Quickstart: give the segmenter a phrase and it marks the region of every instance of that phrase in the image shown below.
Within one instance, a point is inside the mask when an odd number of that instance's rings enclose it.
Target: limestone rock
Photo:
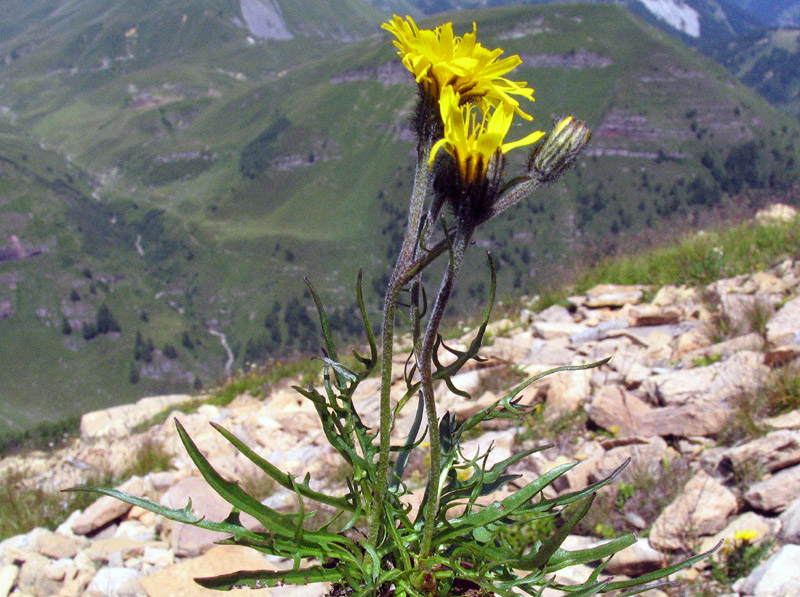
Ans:
[[[717,545],[720,541],[724,541],[730,544],[735,540],[736,533],[742,531],[754,531],[756,535],[752,542],[757,543],[767,537],[774,536],[780,528],[781,524],[775,519],[766,518],[759,515],[754,512],[745,512],[735,518],[720,531],[712,536],[703,538],[698,551],[702,552],[707,551]]]
[[[755,509],[768,512],[782,512],[800,493],[800,465],[782,470],[766,480],[753,484],[743,497]]]
[[[673,370],[648,378],[638,391],[660,405],[676,405],[698,400],[715,401],[724,400],[734,395],[757,390],[769,370],[763,362],[763,354],[751,351],[740,351],[723,361],[712,365],[685,370]]]
[[[119,568],[110,567],[100,569],[91,581],[86,593],[86,597],[144,597],[145,593],[140,587],[138,591],[130,582],[136,579],[141,575],[138,571],[128,568],[123,567]]]
[[[103,410],[86,413],[81,417],[80,430],[82,438],[88,439],[108,436],[113,437],[121,437],[127,435],[133,427],[150,419],[162,412],[182,403],[193,400],[192,396],[180,394],[144,398],[135,403],[118,406]]]
[[[192,580],[197,577],[215,576],[240,570],[273,569],[286,569],[292,567],[290,562],[276,564],[269,561],[254,550],[237,546],[215,546],[202,556],[186,560],[167,569],[161,570],[141,579],[140,583],[150,597],[218,597],[220,592],[202,588]],[[249,597],[264,597],[274,594],[268,589],[257,589],[246,592]],[[315,585],[307,587],[309,597],[320,595],[325,591],[317,591]]]
[[[729,515],[737,510],[737,501],[735,495],[718,481],[702,471],[698,471],[689,481],[680,496],[661,513],[653,525],[649,539],[651,546],[661,550],[674,550],[687,548],[695,538],[715,533],[724,528]]]
[[[16,583],[19,572],[19,568],[13,564],[9,564],[0,568],[0,597],[7,597],[13,587]]]
[[[660,569],[666,566],[667,560],[666,555],[652,548],[646,538],[640,538],[631,546],[617,553],[611,558],[606,567],[605,571],[613,575],[625,575],[633,577],[637,576]]]
[[[792,222],[798,215],[797,209],[789,205],[781,203],[774,203],[758,211],[755,216],[756,221],[763,223],[772,223],[781,222],[785,223]]]
[[[189,477],[178,482],[165,493],[161,499],[161,504],[171,508],[184,508],[191,498],[193,512],[197,515],[206,517],[212,520],[222,521],[230,514],[231,506],[208,486],[207,482],[202,477]],[[190,525],[179,523],[173,523],[170,539],[170,545],[177,555],[197,555],[211,548],[215,542],[226,537],[225,533],[213,532]]]
[[[71,537],[56,533],[47,533],[39,536],[37,542],[37,549],[39,553],[53,559],[72,558],[76,555],[81,546],[85,546],[87,542],[80,542],[77,537]]]
[[[125,515],[132,508],[129,504],[108,496],[103,496],[90,505],[72,522],[72,530],[75,534],[82,535],[87,535],[103,527],[107,524]]]
[[[723,454],[723,464],[736,470],[744,465],[755,465],[769,472],[774,472],[781,469],[800,463],[800,431],[794,430],[780,430],[769,433],[765,436],[738,446],[727,449]]]
[[[800,297],[797,297],[787,303],[777,311],[767,324],[766,329],[766,335],[768,343],[773,346],[800,345]]]
[[[780,538],[788,543],[800,544],[800,496],[793,501],[779,517],[781,526],[780,533]]]
[[[734,588],[741,594],[757,597],[787,597],[798,595],[798,587],[800,587],[800,546],[787,544],[750,573],[744,581],[736,584]]]
[[[682,313],[677,307],[671,306],[660,307],[652,304],[648,304],[639,306],[631,310],[629,317],[633,326],[650,326],[672,324],[678,323],[682,318]]]
[[[586,305],[592,308],[605,307],[620,307],[627,304],[636,304],[640,302],[643,295],[641,286],[606,284],[600,284],[587,291],[586,296],[587,298]]]
[[[619,387],[610,386],[601,390],[591,403],[590,416],[593,422],[623,438],[632,437],[673,436],[683,437],[700,436],[718,433],[725,425],[729,417],[729,410],[724,403],[699,403],[689,402],[683,405],[655,408],[644,402],[631,393]]]
[[[800,429],[800,410],[795,410],[784,414],[762,420],[763,423],[769,427],[775,429]]]

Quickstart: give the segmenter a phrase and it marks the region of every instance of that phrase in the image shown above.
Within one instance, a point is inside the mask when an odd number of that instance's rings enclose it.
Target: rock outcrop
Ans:
[[[517,467],[523,478],[532,478],[567,460],[580,462],[554,490],[572,491],[601,478],[630,458],[631,477],[621,477],[630,490],[648,476],[685,466],[685,474],[663,474],[675,497],[658,511],[625,509],[625,494],[599,507],[617,511],[633,528],[650,534],[610,562],[608,571],[627,576],[659,568],[679,552],[732,539],[739,530],[752,529],[757,541],[775,540],[774,555],[735,588],[740,595],[790,595],[780,587],[796,587],[800,545],[800,415],[794,411],[753,423],[762,436],[730,436],[738,415],[763,393],[778,366],[800,375],[800,261],[786,261],[765,272],[718,281],[703,289],[680,287],[647,288],[604,285],[536,315],[524,310],[519,320],[492,323],[493,342],[482,351],[488,360],[462,371],[454,385],[473,394],[469,401],[440,387],[440,406],[463,418],[491,404],[504,389],[497,380],[518,381],[520,372],[530,376],[559,365],[585,364],[612,356],[603,367],[547,377],[526,389],[524,403],[541,402],[541,424],[498,425],[465,445],[465,455],[494,444],[494,459],[506,458],[512,451],[547,441],[556,447],[533,455]],[[164,423],[147,427],[146,421],[191,399],[185,396],[150,398],[131,405],[84,415],[80,439],[53,453],[32,453],[3,459],[0,470],[23,470],[31,484],[56,490],[82,483],[93,470],[120,476],[146,445],[155,445],[172,456],[169,470],[127,480],[122,489],[173,507],[184,507],[190,498],[194,512],[221,521],[231,509],[204,484],[179,442],[172,420],[177,417],[212,464],[225,476],[262,492],[264,501],[274,508],[295,508],[294,494],[258,481],[260,472],[207,423],[218,422],[274,464],[299,476],[310,474],[313,488],[343,492],[345,468],[326,441],[311,403],[289,389],[288,381],[271,388],[262,400],[243,394],[225,408],[205,404],[188,414],[175,410]],[[171,522],[142,509],[103,496],[84,510],[73,513],[55,532],[38,528],[0,542],[0,596],[141,596],[212,595],[193,584],[191,578],[246,568],[278,568],[292,565],[234,546],[214,546],[222,536]],[[366,424],[377,425],[377,380],[366,380],[355,398]],[[323,595],[324,587],[282,588],[256,590],[255,595]],[[566,420],[574,421],[561,435],[540,439],[535,432],[563,428]],[[748,325],[758,309],[769,317],[761,330]],[[408,428],[410,414],[402,414],[397,424],[399,433]],[[721,337],[720,318],[728,322],[729,337]],[[468,334],[450,344],[466,346],[472,337]],[[718,445],[727,433],[734,445]],[[597,537],[571,539],[597,544]],[[396,396],[405,392],[399,379]]]

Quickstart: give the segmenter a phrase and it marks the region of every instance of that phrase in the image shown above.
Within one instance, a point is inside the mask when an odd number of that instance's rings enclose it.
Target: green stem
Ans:
[[[440,502],[441,450],[436,406],[433,385],[432,359],[441,321],[464,257],[473,229],[465,229],[459,228],[454,235],[449,264],[443,276],[439,291],[434,302],[417,357],[417,366],[420,376],[421,390],[424,402],[429,430],[430,456],[430,467],[428,479],[428,500],[425,506],[425,515],[420,553],[422,558],[427,558],[430,554],[433,535]]]
[[[385,295],[382,334],[380,408],[378,471],[369,520],[369,544],[373,546],[377,544],[381,518],[389,482],[389,456],[392,425],[391,400],[392,361],[393,353],[394,327],[398,300],[400,292],[413,273],[416,254],[419,242],[420,226],[425,201],[430,181],[428,159],[432,145],[431,141],[421,141],[418,147],[417,163],[409,211],[409,218],[405,237]]]

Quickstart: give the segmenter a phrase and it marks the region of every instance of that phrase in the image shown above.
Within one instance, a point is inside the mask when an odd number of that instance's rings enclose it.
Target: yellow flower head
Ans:
[[[745,529],[736,532],[734,536],[735,541],[746,543],[751,543],[759,537],[759,533],[757,531],[750,529]]]
[[[521,63],[521,58],[517,55],[499,59],[502,49],[490,50],[477,41],[476,25],[473,23],[473,31],[462,36],[454,35],[452,23],[446,23],[432,30],[419,29],[411,17],[402,18],[394,14],[393,19],[381,26],[397,38],[394,43],[404,64],[429,96],[436,101],[446,87],[452,87],[460,96],[462,102],[475,101],[485,110],[501,103],[508,103],[523,117],[529,120],[533,118],[519,108],[519,101],[512,96],[520,96],[533,101],[533,89],[526,87],[526,83],[510,81],[503,77]]]
[[[475,182],[480,182],[486,175],[491,159],[497,152],[506,153],[514,148],[535,143],[546,133],[540,131],[536,131],[517,141],[504,143],[505,137],[510,129],[514,114],[514,107],[506,103],[500,103],[492,110],[483,112],[472,103],[462,104],[459,94],[448,86],[443,89],[439,102],[442,120],[444,124],[444,137],[435,143],[432,149],[429,163],[432,164],[439,150],[443,148],[454,157],[460,173],[462,185],[468,186]]]

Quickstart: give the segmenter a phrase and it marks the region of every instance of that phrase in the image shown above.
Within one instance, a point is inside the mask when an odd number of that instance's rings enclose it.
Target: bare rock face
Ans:
[[[717,446],[717,434],[725,428],[735,399],[757,394],[770,370],[799,359],[800,349],[800,275],[800,261],[787,260],[771,270],[724,280],[705,288],[664,286],[650,304],[643,304],[641,287],[601,286],[560,306],[489,324],[496,340],[481,349],[486,362],[472,363],[459,374],[455,384],[474,393],[470,400],[443,389],[437,395],[441,415],[446,409],[462,420],[492,405],[506,390],[498,382],[533,376],[555,367],[612,359],[597,370],[563,372],[539,380],[521,392],[522,405],[544,404],[544,416],[493,421],[463,445],[466,458],[493,445],[488,464],[551,442],[556,445],[513,465],[521,486],[562,463],[580,462],[543,495],[548,498],[583,489],[631,459],[635,492],[641,475],[665,473],[663,462],[677,457],[695,473],[679,497],[659,515],[648,537],[612,559],[605,571],[621,575],[636,575],[662,567],[669,551],[700,547],[704,550],[744,529],[781,542],[800,542],[800,410],[757,421],[772,432],[732,447]],[[160,515],[104,497],[83,511],[74,513],[54,532],[38,529],[0,542],[0,597],[83,596],[149,597],[217,594],[199,589],[192,578],[246,569],[284,569],[292,564],[238,547],[215,547],[212,542],[225,537],[167,521]],[[139,452],[141,439],[153,440],[171,456],[170,470],[131,480],[122,490],[180,509],[191,499],[196,514],[221,521],[232,508],[210,489],[187,456],[171,420],[134,436],[134,426],[190,398],[167,395],[84,415],[81,440],[52,452],[13,456],[0,462],[0,471],[25,470],[32,486],[57,490],[85,482],[88,469],[109,470],[122,475]],[[208,424],[213,419],[278,467],[302,478],[308,472],[313,488],[338,495],[345,491],[342,459],[327,443],[312,404],[288,387],[297,380],[285,381],[261,399],[243,394],[225,407],[204,404],[194,412],[177,415],[201,451],[226,479],[255,481],[254,465]],[[743,596],[784,595],[800,582],[793,575],[795,554],[785,548],[767,566],[736,586]],[[372,377],[361,384],[353,400],[368,427],[378,427],[380,380]],[[713,343],[715,317],[735,315],[749,326],[754,315],[768,318],[765,335],[738,328],[725,341]],[[742,488],[739,502],[722,480],[731,470],[753,465],[765,478]],[[326,592],[325,586],[264,588],[254,594],[278,597],[319,597]],[[397,347],[391,397],[394,404],[407,390],[402,371],[410,347]],[[263,501],[276,509],[296,509],[296,495],[280,488]],[[398,415],[393,443],[403,442],[415,415],[408,407]],[[563,581],[583,582],[592,569],[585,567],[565,571]],[[646,532],[648,523],[636,511],[623,512],[631,527]],[[409,475],[410,504],[419,503],[425,488]],[[576,537],[568,550],[596,545],[594,537]],[[474,330],[447,344],[463,350],[474,337]],[[424,476],[424,455],[419,454],[408,470]],[[590,424],[571,414],[585,407]],[[770,308],[787,297],[791,300],[773,313]],[[258,528],[257,520],[241,517],[250,528]],[[563,429],[564,420],[579,421]],[[442,353],[443,363],[455,357]]]
[[[668,551],[688,548],[697,537],[713,534],[724,528],[729,515],[737,510],[737,501],[735,495],[718,481],[701,470],[688,482],[682,494],[662,512],[653,525],[649,539],[651,546],[657,549]]]
[[[800,587],[800,546],[789,544],[783,546],[780,550],[752,571],[748,577],[741,582],[735,584],[733,588],[741,594],[762,597],[786,597],[798,594],[798,587]]]
[[[722,455],[723,463],[735,470],[746,465],[754,465],[769,472],[773,472],[800,463],[800,430],[778,430],[770,433],[763,437],[744,444],[727,449]]]
[[[129,434],[131,429],[176,405],[192,401],[192,396],[180,394],[144,398],[133,404],[122,405],[103,410],[86,413],[81,417],[80,432],[82,438],[86,439],[104,437],[122,437]]]
[[[782,470],[769,478],[754,484],[750,488],[745,494],[744,498],[750,506],[757,510],[768,512],[781,512],[787,508],[790,503],[800,495],[800,465]]]
[[[615,554],[608,563],[605,569],[609,574],[618,575],[625,575],[633,577],[637,576],[663,568],[667,562],[666,554],[652,548],[646,538],[640,538],[632,545],[626,549]]]
[[[615,433],[621,438],[632,437],[675,436],[682,437],[703,436],[717,433],[724,427],[729,415],[729,409],[725,403],[699,403],[691,402],[681,405],[658,408],[651,406],[638,398],[634,394],[616,386],[605,386],[595,397],[591,404],[590,417],[595,424]]]
[[[130,505],[126,503],[108,496],[102,496],[84,510],[82,514],[72,521],[72,532],[78,535],[87,535],[96,531],[108,524],[122,517],[131,509]]]
[[[643,292],[641,286],[629,285],[605,284],[600,284],[587,291],[586,296],[586,305],[591,308],[608,307],[620,307],[627,304],[637,304],[642,300]]]
[[[778,310],[776,314],[770,319],[766,326],[766,335],[768,343],[774,346],[796,346],[800,345],[800,296],[791,300]]]

